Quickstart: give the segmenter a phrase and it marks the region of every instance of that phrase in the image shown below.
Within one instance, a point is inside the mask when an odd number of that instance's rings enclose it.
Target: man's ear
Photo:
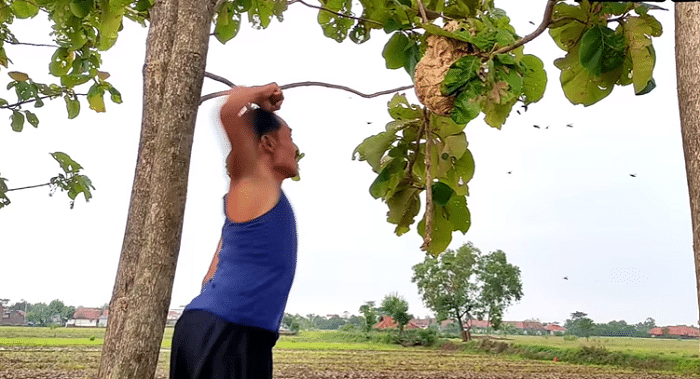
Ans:
[[[272,135],[266,134],[261,137],[260,142],[264,151],[268,153],[273,153],[276,146],[276,142],[278,142],[271,136]]]

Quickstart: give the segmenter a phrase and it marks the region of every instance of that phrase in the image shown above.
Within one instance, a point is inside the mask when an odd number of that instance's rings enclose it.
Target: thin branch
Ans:
[[[34,99],[30,99],[18,102],[17,103],[0,106],[0,109],[11,109],[24,104],[34,102],[38,99],[36,98],[32,98]],[[48,95],[42,96],[38,98],[42,100],[48,98],[53,98],[58,97],[62,95],[62,93],[58,93],[60,94]],[[88,94],[75,94],[75,96],[85,96]]]
[[[558,0],[548,0],[545,10],[542,22],[535,31],[517,41],[512,45],[503,47],[494,52],[492,56],[506,53],[521,46],[537,37],[545,31],[551,22],[554,7],[557,1]]]
[[[424,231],[424,242],[421,247],[422,250],[427,251],[432,241],[432,231],[434,219],[434,203],[432,195],[432,189],[433,179],[431,174],[432,160],[431,152],[432,138],[430,124],[429,110],[426,107],[424,111],[425,117],[425,124],[426,147],[425,156],[426,178],[426,209]]]
[[[223,77],[207,72],[205,72],[204,76],[211,79],[218,81],[230,87],[234,87],[236,85],[224,77]]]
[[[374,24],[379,26],[383,26],[383,24],[376,21],[353,16],[352,15],[348,15],[333,11],[327,8],[306,3],[302,0],[291,0],[286,4],[290,5],[296,3],[300,3],[308,7],[326,11],[333,14],[338,16],[353,19],[359,21],[363,21]]]
[[[5,192],[28,189],[40,187],[45,186],[49,186],[52,184],[50,183],[43,183],[45,184],[41,184],[28,186],[16,188],[6,190]]]
[[[9,44],[14,45],[24,45],[28,46],[45,47],[49,47],[58,48],[61,47],[57,45],[41,44],[29,43],[25,42],[21,42],[4,39],[2,41]]]
[[[329,88],[338,89],[350,92],[364,98],[373,98],[379,96],[393,93],[413,88],[413,85],[404,86],[393,89],[381,91],[369,94],[365,94],[353,89],[349,87],[338,85],[330,84],[322,82],[307,81],[303,82],[289,84],[279,87],[284,90],[285,89],[310,86],[317,86]]]
[[[423,21],[423,22],[427,24],[429,22],[428,17],[427,17],[425,8],[421,0],[417,0],[418,6],[419,6],[419,10],[421,14]]]
[[[381,91],[369,94],[366,94],[345,86],[331,84],[320,82],[305,81],[307,82],[303,82],[293,83],[281,86],[279,87],[283,90],[300,87],[317,86],[328,88],[338,89],[350,92],[364,98],[372,98],[413,88],[413,85],[405,86],[393,89]],[[220,91],[214,93],[208,94],[201,97],[200,104],[207,100],[227,95],[229,91]]]

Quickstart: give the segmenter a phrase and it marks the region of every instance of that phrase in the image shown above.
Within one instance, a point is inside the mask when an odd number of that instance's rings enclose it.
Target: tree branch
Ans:
[[[364,21],[368,23],[372,23],[379,26],[384,27],[382,23],[376,21],[348,15],[333,11],[327,8],[306,3],[302,0],[291,0],[286,4],[290,5],[296,3],[300,3],[308,7],[326,11],[333,14],[338,16],[353,19],[359,21]]]
[[[223,77],[207,72],[205,72],[204,76],[211,79],[218,81],[230,87],[234,87],[236,85],[224,77]]]
[[[6,190],[5,192],[7,192],[19,190],[35,188],[45,186],[49,186],[52,184],[50,183],[43,183],[45,184],[41,184],[28,186],[16,188]]]
[[[372,98],[413,88],[413,85],[405,86],[393,89],[381,91],[369,94],[363,93],[349,87],[338,85],[321,82],[306,81],[304,82],[293,83],[281,86],[279,87],[283,90],[300,87],[317,86],[328,88],[344,90],[352,93],[364,98]],[[228,91],[220,91],[214,93],[208,94],[201,97],[200,104],[207,100],[227,95]],[[213,79],[213,77],[207,76]],[[214,76],[213,74],[208,74]],[[224,78],[220,78],[225,80]]]
[[[422,250],[427,251],[432,240],[432,231],[434,219],[433,215],[434,207],[434,203],[432,195],[432,189],[433,179],[431,173],[432,159],[431,152],[432,138],[430,124],[429,110],[426,107],[424,111],[425,117],[425,125],[426,147],[425,156],[426,178],[426,209],[424,231],[424,242],[421,247]]]
[[[47,47],[51,47],[56,48],[61,47],[57,45],[41,44],[30,43],[24,42],[20,42],[6,39],[2,39],[3,42],[13,45],[24,45],[28,46]]]
[[[503,47],[494,52],[491,56],[499,54],[503,54],[508,52],[519,47],[532,40],[544,32],[547,28],[551,22],[554,7],[557,1],[558,0],[548,0],[545,10],[542,22],[535,31],[517,41],[512,45]]]
[[[48,98],[53,98],[61,96],[64,93],[58,93],[60,94],[51,95],[47,95],[36,98],[26,100],[18,102],[17,103],[0,106],[0,109],[11,109],[24,104],[34,102],[38,99],[42,100]],[[85,96],[88,94],[75,94],[75,96]]]

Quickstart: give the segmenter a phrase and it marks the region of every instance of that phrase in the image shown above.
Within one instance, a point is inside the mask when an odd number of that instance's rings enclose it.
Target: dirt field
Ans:
[[[324,379],[349,378],[364,379],[396,378],[401,379],[509,378],[639,378],[682,378],[674,375],[641,372],[605,367],[566,364],[559,362],[526,360],[500,356],[493,356],[450,351],[405,349],[392,351],[308,350],[275,349],[275,379],[319,378]],[[43,348],[9,347],[0,347],[0,379],[85,379],[95,373],[99,362],[100,349],[95,347],[51,347]],[[162,379],[167,378],[169,351],[162,350],[156,378]]]

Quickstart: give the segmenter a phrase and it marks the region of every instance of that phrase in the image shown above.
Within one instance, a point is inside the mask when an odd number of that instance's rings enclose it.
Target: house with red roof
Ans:
[[[698,328],[681,325],[682,326],[673,326],[651,328],[647,333],[653,337],[661,337],[665,336],[670,337],[693,338],[697,338],[700,337],[700,331]]]
[[[556,324],[548,324],[545,328],[551,335],[555,335],[557,333],[564,333],[566,330],[566,328]]]
[[[411,319],[404,327],[404,329],[427,329],[433,320],[434,319]],[[382,316],[381,320],[372,327],[376,329],[382,330],[392,328],[398,328],[398,323],[390,316]]]
[[[12,310],[8,307],[5,307],[0,301],[0,325],[26,325],[26,316],[24,311],[20,310]]]
[[[108,311],[97,308],[78,308],[75,312],[72,318],[67,321],[66,326],[69,327],[97,327],[100,320],[100,318],[103,314],[108,315]],[[106,325],[106,317],[105,319],[105,327]]]

